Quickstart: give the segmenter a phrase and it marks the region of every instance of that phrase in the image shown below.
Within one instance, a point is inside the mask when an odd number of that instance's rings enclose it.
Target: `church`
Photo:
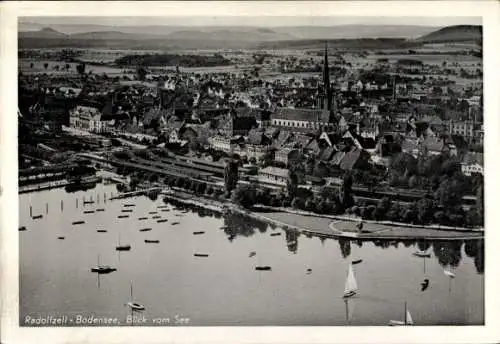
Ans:
[[[325,44],[324,63],[322,77],[323,84],[318,87],[318,94],[316,100],[316,108],[279,108],[271,115],[271,125],[278,128],[295,132],[311,132],[320,130],[325,131],[329,131],[334,130],[336,124],[334,119],[336,104],[334,91],[331,85],[328,61],[328,51]]]

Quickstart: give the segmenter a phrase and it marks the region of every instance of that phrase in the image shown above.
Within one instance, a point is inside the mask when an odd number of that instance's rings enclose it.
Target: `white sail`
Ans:
[[[410,313],[407,309],[406,320],[406,325],[412,325],[414,324]]]
[[[347,278],[346,280],[344,294],[354,293],[357,292],[358,288],[357,283],[355,278],[354,273],[352,266],[353,265],[349,265],[349,269]]]

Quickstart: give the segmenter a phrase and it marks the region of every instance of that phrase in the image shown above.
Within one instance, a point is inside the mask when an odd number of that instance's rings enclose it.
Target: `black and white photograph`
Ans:
[[[17,202],[18,240],[18,327],[22,329],[53,327],[198,327],[301,326],[368,327],[485,326],[485,222],[485,174],[485,103],[483,79],[483,16],[427,16],[311,15],[199,15],[103,16],[97,11],[92,15],[20,15],[17,19],[17,117],[17,143],[10,148],[17,153]]]

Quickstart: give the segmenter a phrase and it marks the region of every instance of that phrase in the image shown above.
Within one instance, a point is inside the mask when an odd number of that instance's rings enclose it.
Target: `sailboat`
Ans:
[[[145,309],[145,307],[141,304],[137,302],[134,301],[133,296],[133,291],[132,282],[130,282],[130,290],[131,298],[129,302],[128,301],[127,306],[131,308],[132,311],[141,311]]]
[[[110,266],[106,265],[101,265],[100,262],[100,255],[98,255],[98,262],[97,267],[91,268],[91,272],[96,272],[100,274],[105,274],[110,273],[117,270],[115,269],[117,268],[111,268]]]
[[[346,280],[344,293],[343,297],[346,298],[353,296],[357,293],[358,289],[357,283],[355,278],[353,268],[351,263],[349,267],[347,278]]]
[[[132,247],[128,244],[121,244],[120,239],[120,235],[119,233],[118,244],[116,247],[116,250],[119,251],[129,251],[131,248]]]
[[[407,304],[405,301],[405,319],[404,321],[394,320],[390,320],[389,325],[390,326],[404,326],[413,325],[414,323],[410,313],[408,309],[407,308]]]

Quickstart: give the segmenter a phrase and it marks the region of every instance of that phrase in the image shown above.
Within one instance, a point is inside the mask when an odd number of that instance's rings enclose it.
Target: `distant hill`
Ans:
[[[425,35],[415,40],[422,43],[431,43],[454,42],[477,41],[482,41],[482,26],[476,25],[456,25],[442,28],[438,30]]]
[[[389,38],[416,38],[432,32],[437,28],[428,26],[402,25],[339,25],[337,26],[309,26],[287,27],[272,28],[277,32],[285,32],[300,39],[346,39],[369,38],[380,38],[384,37]]]
[[[118,31],[94,31],[96,32],[91,32],[72,34],[69,37],[72,39],[82,39],[89,40],[87,39],[108,40],[136,40],[145,39],[144,35],[125,33]]]
[[[26,31],[24,32],[19,32],[19,38],[27,38],[48,39],[58,39],[67,37],[67,35],[51,28],[43,28],[39,30]]]
[[[188,30],[176,31],[165,36],[165,38],[170,39],[201,40],[232,41],[257,42],[295,39],[297,38],[286,33],[278,33],[270,29],[261,29],[249,28],[245,30],[236,30],[229,28],[231,29],[209,31],[201,30]]]

